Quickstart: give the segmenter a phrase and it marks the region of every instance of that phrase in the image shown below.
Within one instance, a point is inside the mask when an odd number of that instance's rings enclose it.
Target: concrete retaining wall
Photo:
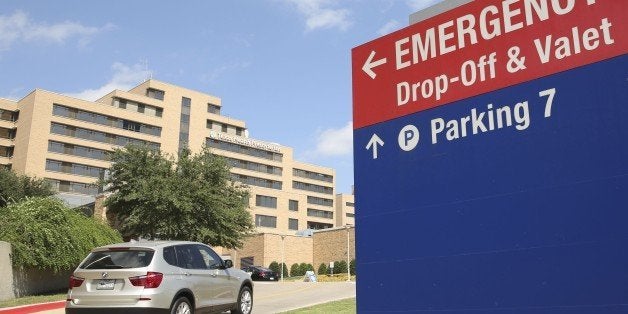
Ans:
[[[56,273],[50,270],[28,269],[13,269],[10,256],[11,252],[11,246],[9,243],[0,241],[0,300],[6,300],[25,296],[34,295],[52,292],[62,291],[68,288],[69,277],[73,271],[63,271]]]

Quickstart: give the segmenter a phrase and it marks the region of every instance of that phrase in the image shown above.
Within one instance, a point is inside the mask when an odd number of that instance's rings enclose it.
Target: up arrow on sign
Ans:
[[[372,146],[373,150],[373,159],[377,159],[378,155],[377,153],[378,145],[383,146],[384,144],[383,140],[376,134],[373,134],[366,147],[367,150],[369,150]]]
[[[375,61],[372,60],[374,59],[376,52],[372,50],[369,56],[364,64],[362,68],[363,71],[373,79],[375,79],[376,75],[376,74],[372,69],[376,67],[384,64],[387,62],[387,58],[383,58]]]

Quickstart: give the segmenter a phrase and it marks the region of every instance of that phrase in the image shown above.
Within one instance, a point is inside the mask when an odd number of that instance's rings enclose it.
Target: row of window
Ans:
[[[315,209],[308,208],[307,211],[307,215],[313,217],[318,217],[322,218],[333,219],[333,212],[331,211],[327,211]]]
[[[0,127],[0,138],[9,139],[14,139],[16,134],[16,129],[12,129],[4,128]]]
[[[7,157],[9,158],[13,156],[13,154],[14,148],[12,147],[0,146],[0,157]]]
[[[277,161],[282,161],[283,154],[254,148],[233,143],[208,138],[206,141],[206,145],[211,148],[214,148],[222,150],[246,155],[256,157]]]
[[[244,184],[280,190],[282,189],[282,182],[278,181],[265,179],[254,177],[247,176],[236,174],[231,174],[232,181],[240,182]]]
[[[282,175],[282,168],[274,166],[243,160],[232,158],[226,158],[229,163],[232,167],[249,170],[258,172],[271,174],[278,175]]]
[[[220,131],[224,133],[234,133],[238,136],[242,136],[244,132],[245,129],[240,127],[235,126],[211,120],[208,119],[206,123],[206,127],[211,130]],[[230,132],[230,130],[234,130],[234,132]]]
[[[17,121],[19,117],[19,112],[0,109],[0,120],[3,120],[13,122]]]
[[[273,216],[255,214],[255,225],[258,227],[276,228],[277,226],[277,217]],[[288,220],[288,229],[291,230],[299,230],[299,226],[298,219],[290,218]]]
[[[99,193],[99,187],[93,184],[87,184],[75,182],[58,180],[50,179],[46,179],[51,185],[53,189],[59,192],[67,192],[80,194],[91,195],[95,195]]]
[[[152,149],[159,150],[160,148],[160,144],[146,141],[113,134],[97,131],[76,127],[52,122],[51,125],[51,133],[61,135],[110,144],[121,146],[125,146],[130,144],[137,145],[146,145]]]
[[[307,196],[307,200],[308,204],[320,205],[322,206],[333,207],[333,199],[329,199],[316,197],[312,196]]]
[[[90,112],[57,104],[53,104],[53,115],[76,119],[82,121],[123,129],[156,136],[161,136],[161,127],[148,125],[141,123],[95,113]]]
[[[331,187],[323,186],[312,184],[297,181],[293,181],[293,188],[296,189],[303,190],[325,194],[328,194],[332,195],[333,193],[333,188]]]
[[[260,195],[256,195],[256,206],[258,206],[270,208],[277,208],[277,198],[275,197]]]
[[[109,151],[77,145],[59,142],[53,141],[48,141],[48,151],[58,153],[100,160],[109,160]]]
[[[352,202],[346,202],[345,205],[349,207],[354,207],[354,203]]]
[[[158,107],[129,100],[125,99],[117,98],[113,98],[112,106],[133,112],[141,113],[148,116],[162,117],[163,113],[163,109]]]
[[[355,216],[355,214],[353,213],[346,213],[346,217],[350,218],[354,218]]]
[[[82,164],[46,159],[46,170],[77,175],[84,176],[99,178],[103,177],[106,170],[105,168],[96,167]]]
[[[333,181],[333,176],[314,172],[304,170],[295,168],[294,170],[293,168],[293,175],[299,177],[328,182],[332,183]]]

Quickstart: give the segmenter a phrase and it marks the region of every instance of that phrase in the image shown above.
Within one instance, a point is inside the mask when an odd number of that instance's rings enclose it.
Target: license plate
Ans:
[[[99,280],[97,284],[97,290],[113,290],[114,288],[115,280],[113,279],[101,279],[103,280]]]
[[[270,277],[270,280],[274,280],[274,277]]]

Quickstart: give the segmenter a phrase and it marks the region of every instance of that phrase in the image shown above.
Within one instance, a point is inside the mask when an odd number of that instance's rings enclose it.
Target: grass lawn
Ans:
[[[317,313],[356,313],[356,298],[350,298],[342,300],[326,303],[314,306],[287,312],[284,314],[294,314]]]
[[[4,301],[0,301],[0,308],[10,307],[40,303],[53,302],[58,301],[62,301],[66,299],[67,293],[66,292],[62,293],[52,294],[46,295],[30,296],[18,298],[10,300]]]

